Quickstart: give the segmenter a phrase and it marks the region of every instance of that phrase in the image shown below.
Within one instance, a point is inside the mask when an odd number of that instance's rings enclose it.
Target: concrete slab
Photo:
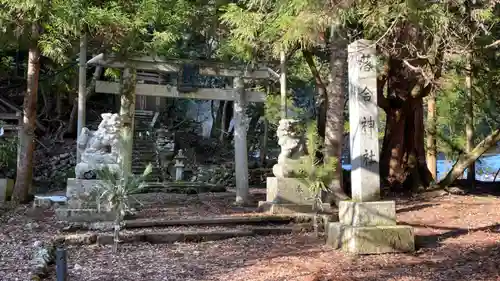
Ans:
[[[395,201],[385,201],[363,202],[341,201],[339,205],[339,221],[343,224],[353,226],[373,226],[396,225],[396,212]]]
[[[349,253],[358,254],[379,254],[386,253],[409,252],[415,251],[414,232],[413,228],[409,226],[371,226],[359,227],[347,226],[341,223],[336,222],[328,223],[327,230],[327,245],[337,249],[341,249]]]

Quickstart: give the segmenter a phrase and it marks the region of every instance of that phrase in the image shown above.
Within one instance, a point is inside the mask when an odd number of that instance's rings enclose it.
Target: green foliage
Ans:
[[[316,124],[312,123],[308,125],[306,132],[307,146],[308,154],[296,168],[298,173],[309,188],[312,194],[314,194],[314,201],[313,210],[317,211],[318,207],[322,206],[321,193],[328,191],[328,184],[334,179],[337,161],[335,157],[325,157],[323,161],[319,161],[316,156],[317,152],[322,152],[322,141],[317,132]]]
[[[17,138],[13,137],[10,138],[0,137],[0,170],[8,172],[8,171],[15,170],[17,161]]]
[[[279,121],[281,118],[281,97],[278,95],[267,95],[265,105],[265,113],[264,115],[271,125],[278,126]],[[293,101],[293,97],[287,96],[287,110],[300,117],[304,110],[295,106]]]
[[[115,216],[114,250],[116,251],[119,240],[119,233],[122,222],[126,214],[130,209],[130,195],[136,193],[141,190],[147,177],[152,171],[152,165],[148,164],[142,175],[137,176],[132,174],[126,173],[123,168],[118,171],[113,171],[106,167],[104,169],[96,171],[98,177],[101,181],[95,188],[94,193],[96,197],[96,202],[100,212],[101,203],[105,203],[109,209]],[[120,136],[120,148],[128,147],[126,146],[131,140],[131,136]]]

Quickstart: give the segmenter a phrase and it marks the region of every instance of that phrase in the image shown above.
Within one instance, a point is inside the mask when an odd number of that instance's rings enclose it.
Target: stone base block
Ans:
[[[414,232],[412,227],[408,226],[399,226],[395,225],[389,226],[373,226],[357,227],[349,226],[339,223],[332,222],[328,224],[327,231],[327,245],[337,249],[341,249],[344,251],[355,254],[377,254],[403,252],[411,252],[415,251]]]
[[[89,209],[67,208],[62,207],[55,209],[55,213],[59,220],[65,221],[76,222],[85,222],[106,221],[114,221],[115,217],[114,213],[110,212],[98,212],[97,209]]]
[[[14,185],[14,181],[13,179],[3,178],[1,179],[0,180],[0,203],[2,203],[8,200],[8,199],[12,194],[13,189]]]
[[[71,178],[67,178],[67,186],[66,195],[68,199],[67,206],[68,204],[68,208],[79,209],[95,208],[96,206],[95,199],[92,199],[92,193],[96,186],[98,186],[101,181],[99,180],[90,180]]]
[[[312,205],[313,201],[313,194],[309,190],[308,186],[304,179],[296,178],[290,178],[268,177],[266,183],[267,192],[266,201],[279,204],[287,204],[308,205]]]
[[[263,212],[267,212],[271,214],[284,215],[289,215],[300,214],[311,213],[313,212],[312,205],[287,204],[280,204],[264,201],[259,201],[258,206],[258,211]],[[323,211],[320,211],[320,213],[332,213],[333,211],[331,205],[326,203],[322,205]]]
[[[396,212],[395,201],[385,201],[363,202],[341,201],[339,205],[339,222],[345,225],[356,226],[385,226],[396,225]]]

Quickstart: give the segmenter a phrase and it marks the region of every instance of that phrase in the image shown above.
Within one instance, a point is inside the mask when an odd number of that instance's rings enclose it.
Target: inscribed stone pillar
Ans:
[[[234,101],[234,138],[235,160],[236,193],[236,204],[242,204],[247,203],[249,191],[248,182],[248,163],[247,140],[247,123],[246,110],[247,102],[243,78],[235,77],[233,83],[237,91],[237,95]]]
[[[376,55],[376,49],[372,42],[367,40],[358,40],[348,46],[349,104],[350,138],[350,153],[352,169],[351,174],[352,196],[353,200],[358,202],[375,201],[380,199],[379,156],[378,125],[377,86]]]
[[[339,201],[339,222],[330,222],[327,227],[327,244],[335,248],[341,248],[345,251],[358,254],[374,254],[394,252],[411,252],[415,250],[414,235],[412,226],[397,225],[395,201],[380,201],[379,163],[378,120],[378,113],[376,89],[376,55],[374,43],[366,40],[359,40],[348,46],[349,90],[349,108],[351,159],[352,169],[352,201]]]

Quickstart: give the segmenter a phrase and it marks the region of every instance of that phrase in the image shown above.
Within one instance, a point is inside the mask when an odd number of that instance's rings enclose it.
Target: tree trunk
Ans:
[[[101,74],[102,74],[103,68],[102,66],[96,66],[94,73],[91,80],[86,89],[86,98],[87,102],[88,100],[95,92],[96,81],[100,78]],[[78,97],[74,97],[73,101],[72,110],[70,114],[70,118],[68,123],[68,127],[66,131],[66,133],[70,133],[71,134],[75,132],[75,128],[77,119],[78,109]]]
[[[437,131],[437,120],[436,99],[435,90],[430,95],[427,104],[427,112],[428,110],[427,119],[427,163],[430,173],[435,181],[437,181],[437,141],[436,137]]]
[[[482,141],[469,153],[463,154],[459,157],[457,161],[453,167],[448,173],[444,179],[439,182],[439,187],[444,188],[448,187],[450,185],[463,174],[464,170],[478,159],[482,155],[492,147],[496,146],[497,143],[500,142],[500,129],[497,129],[494,131]]]
[[[77,101],[78,105],[77,114],[77,138],[79,137],[82,131],[86,124],[86,115],[87,111],[86,107],[87,103],[86,94],[87,80],[86,82],[87,66],[86,62],[87,60],[87,36],[85,32],[82,32],[80,39],[79,67],[78,84],[78,96]],[[80,150],[77,150],[77,162],[78,164],[81,160]]]
[[[32,180],[34,147],[35,139],[36,117],[38,85],[40,66],[40,50],[38,45],[39,26],[35,22],[32,26],[32,42],[29,51],[27,75],[27,91],[24,98],[23,107],[24,115],[19,142],[19,157],[17,167],[16,179],[12,199],[15,203],[20,203],[28,201],[31,190]]]
[[[68,122],[68,126],[66,130],[66,133],[72,134],[75,133],[75,128],[77,124],[78,105],[78,97],[75,96],[73,99],[72,109],[70,113],[70,117]]]
[[[232,139],[232,135],[229,129],[230,127],[230,123],[233,117],[233,113],[234,103],[233,101],[226,101],[224,104],[222,117],[221,124],[221,130],[220,141],[222,142],[225,140],[230,140]]]
[[[432,176],[427,167],[425,151],[425,136],[423,98],[429,94],[432,89],[432,84],[426,84],[415,75],[412,70],[405,66],[402,60],[394,58],[390,58],[382,75],[378,77],[377,87],[378,105],[386,112],[386,122],[385,131],[380,159],[380,173],[382,184],[387,185],[392,189],[402,189],[409,190],[419,187],[428,187],[432,181]],[[387,98],[383,94],[383,87],[387,82]],[[437,71],[434,78],[439,77],[441,73]]]
[[[335,157],[336,167],[334,180],[328,185],[331,193],[329,197],[329,201],[333,201],[337,205],[342,200],[347,200],[348,197],[343,188],[342,169],[342,153],[344,134],[344,99],[347,89],[346,85],[347,77],[347,41],[335,26],[332,32],[330,62],[331,71],[329,77],[329,84],[326,101],[327,109],[325,113],[326,117],[325,128],[325,151],[328,157]]]
[[[120,152],[122,171],[127,175],[131,173],[132,163],[132,155],[134,135],[134,127],[135,105],[136,96],[135,92],[136,86],[136,69],[129,68],[125,68],[123,72],[121,84],[121,89],[120,93],[121,97],[120,112],[121,121],[122,123],[121,134],[125,141],[124,146]]]
[[[262,144],[260,150],[260,167],[265,167],[267,160],[268,140],[268,134],[269,122],[266,117],[265,119],[264,117],[264,132],[262,138]]]
[[[56,118],[59,119],[61,119],[62,113],[62,107],[63,109],[62,102],[62,93],[58,92],[56,94],[56,108],[55,108],[57,116]]]
[[[466,125],[466,152],[471,153],[474,148],[474,127],[473,120],[474,116],[473,107],[473,95],[472,74],[473,76],[472,67],[472,54],[470,51],[467,55],[466,73],[465,77],[466,97],[466,119],[465,117]],[[475,170],[475,162],[471,162],[468,168],[467,178],[473,188],[475,184],[476,175]]]
[[[392,189],[396,188],[410,190],[420,186],[428,187],[430,184],[432,176],[428,170],[425,157],[424,134],[423,105],[423,101],[421,97],[416,98],[408,97],[405,101],[401,101],[401,106],[394,107],[395,102],[393,100],[393,106],[387,110],[386,125],[380,161],[380,174],[383,181],[387,182]]]
[[[211,131],[211,136],[212,138],[216,138],[218,135],[220,138],[221,124],[223,109],[225,101],[219,101],[219,103],[217,109],[215,113],[215,117],[213,117],[213,123]]]
[[[317,120],[317,126],[318,134],[323,141],[325,138],[326,123],[327,101],[327,92],[326,87],[321,78],[320,74],[315,65],[314,60],[312,53],[306,50],[301,51],[309,67],[315,81],[316,88],[317,92],[316,101],[316,105],[318,109]],[[320,155],[316,155],[321,159],[324,156]]]

